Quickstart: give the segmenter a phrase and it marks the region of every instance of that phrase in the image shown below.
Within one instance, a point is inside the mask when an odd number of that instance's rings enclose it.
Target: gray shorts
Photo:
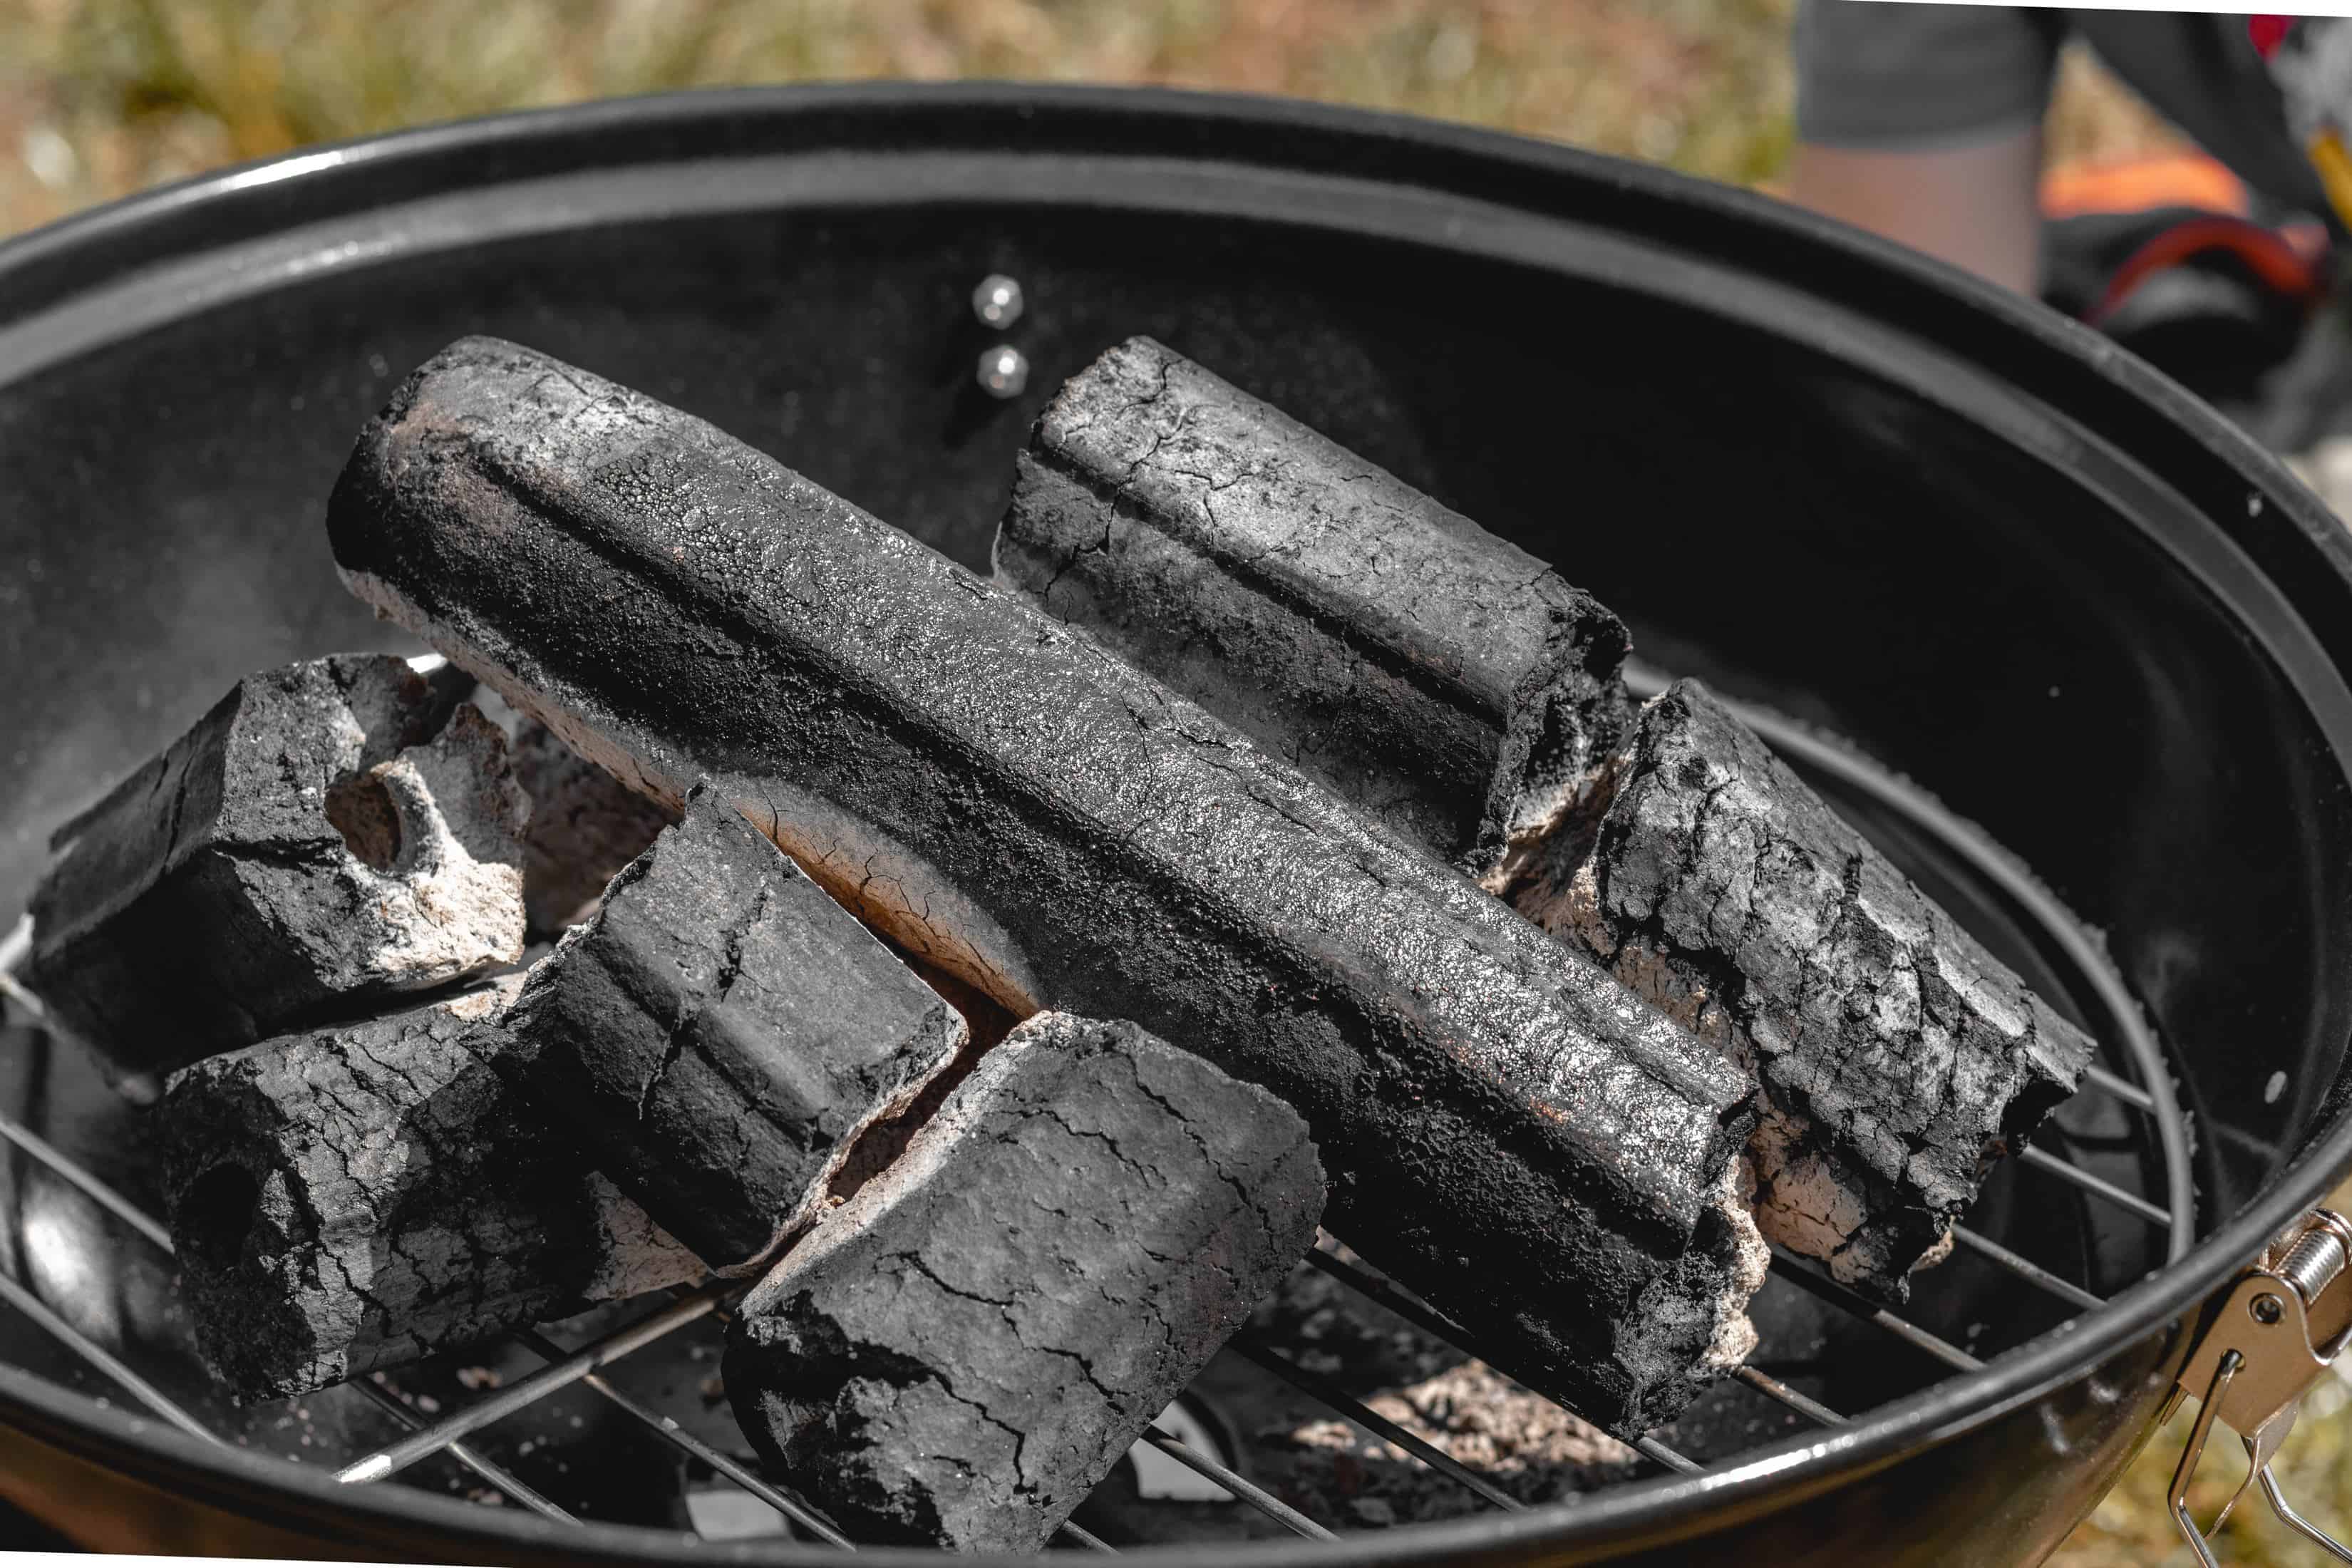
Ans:
[[[2172,12],[2082,11],[1891,0],[1801,0],[1795,35],[1798,136],[1813,144],[1882,151],[1925,150],[1990,141],[2037,122],[2045,110],[2059,49],[2070,36],[2082,38],[2119,78],[2253,189],[2285,207],[2318,214],[2328,210],[2316,176],[2286,129],[2280,96],[2249,38],[2244,16]]]

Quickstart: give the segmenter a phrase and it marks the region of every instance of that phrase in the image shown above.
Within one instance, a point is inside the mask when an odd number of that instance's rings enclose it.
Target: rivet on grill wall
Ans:
[[[985,277],[976,287],[971,299],[975,316],[983,325],[1000,329],[1008,327],[1019,320],[1024,310],[1024,297],[1018,280],[997,272]]]
[[[977,365],[977,384],[992,396],[1000,399],[1010,399],[1019,395],[1026,388],[1029,368],[1025,356],[1009,344],[998,344],[983,352]]]

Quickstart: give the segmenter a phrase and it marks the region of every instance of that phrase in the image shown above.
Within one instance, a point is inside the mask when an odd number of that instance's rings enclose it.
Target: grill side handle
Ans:
[[[2172,1479],[2168,1500],[2177,1526],[2206,1568],[2220,1568],[2210,1542],[2252,1483],[2259,1479],[2266,1500],[2281,1521],[2341,1563],[2352,1565],[2352,1551],[2302,1517],[2286,1500],[2270,1465],[2294,1424],[2305,1393],[2352,1341],[2352,1222],[2326,1208],[2315,1208],[2280,1237],[2236,1279],[2220,1309],[2205,1324],[2158,1420],[2167,1422],[2185,1397],[2198,1396],[2201,1406]],[[2189,1508],[2188,1492],[2217,1420],[2237,1433],[2249,1458],[2248,1476],[2217,1514],[2210,1531],[2199,1528]]]

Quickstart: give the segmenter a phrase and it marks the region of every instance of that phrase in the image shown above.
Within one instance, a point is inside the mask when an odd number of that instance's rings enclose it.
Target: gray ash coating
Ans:
[[[175,1075],[152,1115],[183,1291],[206,1364],[243,1400],[292,1394],[578,1310],[588,1300],[622,1299],[699,1275],[694,1260],[603,1181],[505,1085],[492,1063],[506,1043],[499,1023],[520,982],[512,976],[488,989],[380,1018],[268,1041],[203,1061]]]
[[[746,1433],[770,1462],[860,1538],[987,1552],[1037,1549],[1288,1270],[1312,1239],[1326,1188],[1305,1124],[1282,1102],[1135,1027],[1050,1013],[1031,1018],[986,1058],[893,1165],[820,1224],[742,1302],[730,1337],[724,1384]]]
[[[908,1103],[956,1053],[967,1037],[963,1019],[725,802],[703,788],[689,795],[683,820],[615,878],[599,912],[532,968],[509,1023],[517,1046],[502,1058],[541,1111],[574,1139],[616,1184],[718,1271],[740,1272],[761,1261],[813,1213],[856,1138]]]
[[[918,958],[962,975],[1019,1014],[1045,1005],[1135,1020],[1286,1098],[1306,1116],[1334,1165],[1333,1229],[1534,1373],[1567,1384],[1601,1423],[1634,1431],[1668,1418],[1745,1343],[1744,1301],[1760,1279],[1746,1215],[1727,1189],[1755,1111],[1753,1089],[1717,1056],[1427,853],[1376,825],[1093,642],[704,423],[529,350],[475,338],[436,355],[367,428],[330,505],[329,533],[346,582],[628,783],[673,804],[707,774],[832,893]]]
[[[1754,1142],[1758,1222],[1769,1237],[1828,1263],[1833,1276],[1900,1300],[1911,1269],[1941,1245],[1990,1169],[2075,1089],[2095,1047],[1899,873],[1700,684],[1682,680],[1646,706],[1587,854],[1550,864],[1517,897],[1538,921],[1586,943],[1628,984],[1759,1075],[1772,1101]]]
[[[1135,338],[1107,353],[1065,386],[1037,421],[995,544],[996,574],[1060,620],[1080,626],[1363,810],[1484,877],[1565,809],[1629,721],[1632,704],[1617,677],[1629,645],[1621,621],[1541,562],[1150,338]]]
[[[159,1072],[324,1017],[352,1016],[516,961],[523,945],[520,844],[529,803],[509,774],[504,737],[469,704],[450,705],[431,684],[393,656],[339,655],[247,677],[186,733],[55,837],[55,860],[32,898],[35,940],[26,977],[60,1017],[121,1072]]]

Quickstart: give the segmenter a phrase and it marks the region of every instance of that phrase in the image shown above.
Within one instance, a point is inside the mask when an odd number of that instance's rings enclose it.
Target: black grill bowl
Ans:
[[[408,647],[338,589],[320,519],[357,428],[409,368],[457,335],[488,331],[545,350],[699,413],[969,563],[982,566],[1026,423],[1063,378],[1128,334],[1153,334],[1549,559],[1627,616],[1644,658],[1844,738],[2004,844],[2093,928],[2170,1056],[2198,1130],[2196,1247],[2071,1325],[1833,1430],[1790,1436],[1691,1477],[1663,1477],[1534,1511],[1308,1543],[1202,1543],[1151,1561],[1947,1563],[2037,1562],[2089,1510],[2148,1431],[2198,1310],[2258,1247],[2352,1164],[2342,1068],[2352,990],[2352,540],[2278,465],[2156,373],[2042,310],[1768,200],[1563,149],[1444,125],[1287,103],[1141,91],[883,86],[725,92],[619,102],[411,132],[219,174],[130,201],[0,246],[0,920],[22,908],[48,833],[250,669],[346,647]],[[225,1450],[0,1365],[0,1493],[100,1545],[470,1561],[709,1555],[815,1562],[827,1548],[698,1546],[673,1532],[561,1524]],[[973,388],[972,283],[992,270],[1022,279],[1031,310],[1009,333],[1034,367],[1024,395],[999,404]]]

